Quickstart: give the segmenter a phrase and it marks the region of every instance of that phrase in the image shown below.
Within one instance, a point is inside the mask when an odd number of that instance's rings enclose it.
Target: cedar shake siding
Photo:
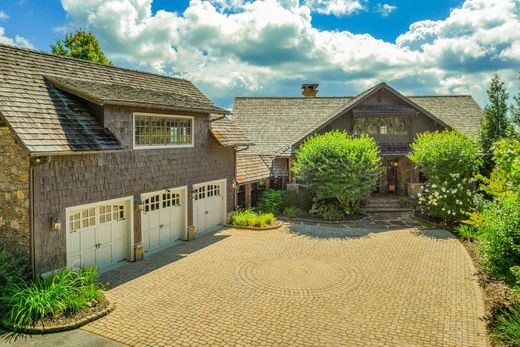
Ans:
[[[180,148],[138,149],[132,151],[133,137],[133,112],[143,112],[173,114],[169,112],[124,107],[108,106],[104,112],[104,124],[120,141],[128,149],[117,153],[54,156],[49,163],[34,168],[35,190],[35,248],[36,272],[40,273],[64,266],[66,261],[65,224],[65,208],[85,204],[129,196],[134,196],[134,242],[141,242],[140,215],[137,206],[140,194],[187,185],[190,193],[193,184],[225,178],[227,182],[227,211],[233,210],[234,148],[222,148],[209,134],[210,123],[208,115],[183,113],[194,116],[194,147]],[[57,217],[63,224],[62,231],[51,231],[51,221]],[[188,196],[188,225],[192,225],[192,199]]]

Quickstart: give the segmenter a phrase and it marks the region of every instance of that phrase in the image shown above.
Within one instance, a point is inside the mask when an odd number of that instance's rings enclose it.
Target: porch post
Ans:
[[[251,194],[252,188],[250,183],[249,183],[245,185],[245,207],[247,208],[251,208]]]

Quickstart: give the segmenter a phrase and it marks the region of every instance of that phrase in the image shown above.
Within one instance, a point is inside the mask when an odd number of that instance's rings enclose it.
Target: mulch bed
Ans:
[[[226,226],[232,228],[236,229],[255,230],[271,230],[280,228],[283,224],[283,222],[281,221],[277,221],[272,224],[263,227],[245,226],[241,226],[230,224],[226,224]]]
[[[39,322],[33,326],[29,326],[16,330],[17,333],[36,334],[43,334],[67,331],[68,330],[72,330],[80,327],[104,316],[111,312],[115,308],[106,298],[99,302],[93,302],[91,307],[85,307],[73,315],[70,316],[63,314],[47,319],[43,322]],[[6,330],[13,331],[13,327],[6,323],[2,322],[0,326]]]

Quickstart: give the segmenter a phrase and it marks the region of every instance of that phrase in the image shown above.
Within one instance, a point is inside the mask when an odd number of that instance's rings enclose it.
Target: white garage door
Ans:
[[[82,207],[67,208],[67,266],[76,268],[92,265],[96,266],[100,270],[104,270],[130,257],[130,246],[131,210],[131,201],[127,197],[125,200],[105,202],[90,205]]]
[[[185,226],[186,188],[181,189],[172,189],[143,195],[143,208],[141,217],[142,227],[142,238],[146,252],[154,251],[163,248],[184,237],[186,229]]]
[[[220,224],[225,224],[226,198],[226,184],[225,180],[221,180],[194,185],[194,199],[193,220],[197,233],[203,233],[211,230]]]

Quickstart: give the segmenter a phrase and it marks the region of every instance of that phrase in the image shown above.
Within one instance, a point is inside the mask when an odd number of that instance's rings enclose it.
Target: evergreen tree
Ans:
[[[491,146],[497,141],[503,138],[507,138],[511,136],[513,132],[512,125],[508,117],[509,107],[507,101],[508,101],[509,93],[505,90],[504,85],[499,75],[495,74],[492,79],[487,93],[489,98],[489,103],[484,110],[484,117],[481,122],[480,133],[480,141],[482,147],[486,153],[490,153]]]
[[[511,108],[511,120],[519,126],[520,126],[520,92],[518,95],[514,97],[514,103]]]
[[[58,40],[55,45],[51,45],[52,53],[58,55],[96,62],[102,63],[106,65],[112,65],[112,63],[106,56],[102,50],[96,36],[91,32],[87,32],[80,29],[72,34],[67,34],[64,40]]]

